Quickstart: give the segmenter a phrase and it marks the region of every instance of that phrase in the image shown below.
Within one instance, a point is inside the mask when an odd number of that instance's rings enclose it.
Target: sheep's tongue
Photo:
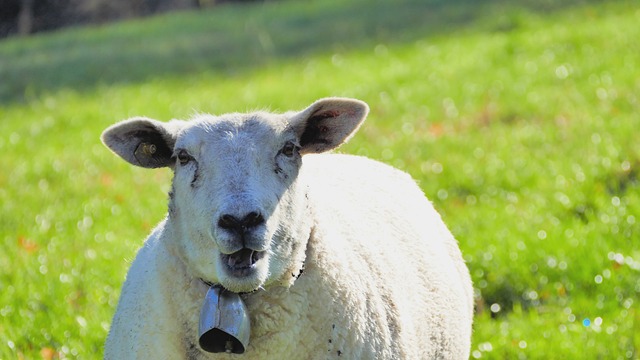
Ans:
[[[229,255],[228,264],[230,267],[239,268],[249,267],[255,263],[254,255],[254,251],[246,248]]]

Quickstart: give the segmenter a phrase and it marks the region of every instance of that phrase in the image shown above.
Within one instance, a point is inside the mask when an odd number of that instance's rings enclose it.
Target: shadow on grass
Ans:
[[[288,1],[246,5],[225,5],[204,11],[178,13],[109,26],[70,30],[23,39],[10,39],[0,42],[0,104],[16,101],[24,101],[44,93],[66,88],[89,90],[98,85],[139,82],[161,76],[191,74],[206,71],[234,73],[261,66],[280,59],[293,58],[316,52],[338,51],[374,45],[378,43],[407,42],[442,34],[473,25],[492,31],[508,31],[518,27],[517,14],[522,11],[545,13],[590,1],[528,0],[515,5],[505,0],[403,0],[399,1],[385,0],[324,0],[308,3]]]

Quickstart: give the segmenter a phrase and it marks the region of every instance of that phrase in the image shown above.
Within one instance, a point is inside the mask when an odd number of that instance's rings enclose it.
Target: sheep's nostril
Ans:
[[[255,227],[259,226],[265,222],[264,217],[260,213],[256,212],[252,212],[248,214],[241,220],[234,216],[229,214],[222,215],[218,221],[218,226],[224,229],[243,233],[248,230]]]
[[[231,215],[227,214],[221,216],[218,222],[218,226],[224,229],[231,230],[232,230],[236,229],[240,227],[240,221],[235,217]]]
[[[245,217],[242,222],[244,227],[246,228],[250,228],[258,226],[265,222],[263,217],[260,213],[256,212],[252,212],[245,216]]]

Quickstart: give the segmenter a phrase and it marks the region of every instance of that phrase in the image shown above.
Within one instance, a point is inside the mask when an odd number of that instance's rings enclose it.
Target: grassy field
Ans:
[[[640,37],[640,7],[634,1],[464,1],[320,0],[225,6],[196,13],[187,12],[93,28],[81,28],[0,42],[0,359],[99,358],[128,265],[148,232],[164,216],[171,172],[132,168],[108,152],[99,142],[100,131],[117,120],[140,114],[159,119],[186,118],[197,112],[222,113],[266,108],[276,111],[302,108],[317,98],[334,95],[356,97],[368,102],[373,110],[361,131],[342,151],[376,158],[412,173],[459,240],[474,281],[477,307],[471,358],[496,359],[640,359]]]

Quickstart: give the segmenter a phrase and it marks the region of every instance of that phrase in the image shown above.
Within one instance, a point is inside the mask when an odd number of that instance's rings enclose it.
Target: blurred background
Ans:
[[[410,172],[437,208],[458,240],[474,281],[476,310],[471,358],[481,359],[640,359],[640,70],[640,7],[637,1],[555,0],[311,0],[307,1],[89,0],[2,0],[0,8],[0,359],[99,359],[127,268],[147,235],[166,214],[171,171],[133,168],[110,153],[99,141],[101,131],[118,120],[141,115],[165,121],[174,118],[186,119],[199,112],[219,113],[265,109],[278,112],[301,109],[322,96],[348,96],[367,101],[372,111],[358,134],[339,151],[374,158]]]
[[[214,6],[225,1],[207,0],[118,0],[111,1],[107,0],[4,0],[0,5],[0,36],[20,35],[24,36],[39,32],[54,30],[69,26],[84,24],[100,24],[118,20],[147,16],[159,13],[165,12]],[[236,0],[237,3],[244,0]]]

